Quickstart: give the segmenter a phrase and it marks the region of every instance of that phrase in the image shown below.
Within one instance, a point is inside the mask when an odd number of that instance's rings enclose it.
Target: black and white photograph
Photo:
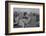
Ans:
[[[6,29],[5,33],[6,35],[10,35],[23,34],[29,34],[33,33],[31,34],[36,33],[44,33],[45,31],[45,4],[44,3],[40,3],[39,1],[39,3],[35,2],[26,2],[14,1],[6,1],[5,4],[5,31]]]
[[[14,18],[13,16],[14,21],[12,22],[14,22],[14,26],[12,27],[17,28],[22,28],[35,27],[39,27],[40,26],[39,23],[40,19],[39,21],[39,9],[37,8],[13,8],[13,14]]]

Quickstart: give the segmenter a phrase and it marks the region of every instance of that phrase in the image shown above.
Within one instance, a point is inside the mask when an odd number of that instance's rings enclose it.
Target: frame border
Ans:
[[[33,34],[38,33],[44,33],[45,31],[45,3],[35,2],[26,2],[22,1],[24,2],[21,1],[5,1],[5,35],[13,35],[24,34],[30,34],[35,33]],[[33,32],[28,32],[16,33],[9,33],[8,30],[9,30],[8,27],[8,4],[9,2],[12,3],[22,3],[33,4],[42,4],[43,6],[43,31],[39,31]]]

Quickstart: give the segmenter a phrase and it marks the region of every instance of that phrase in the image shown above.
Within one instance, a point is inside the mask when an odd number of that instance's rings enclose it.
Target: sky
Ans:
[[[30,12],[35,13],[39,13],[39,8],[13,8],[13,11],[21,12],[25,12],[30,13]]]

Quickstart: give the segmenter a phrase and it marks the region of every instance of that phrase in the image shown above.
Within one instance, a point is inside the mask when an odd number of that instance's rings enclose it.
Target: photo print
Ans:
[[[14,28],[20,28],[33,27],[39,27],[40,26],[39,23],[40,19],[39,21],[39,9],[37,8],[13,8],[13,13],[14,11],[13,17],[14,15],[14,22],[13,20],[14,24]]]
[[[25,34],[31,34],[44,33],[45,31],[45,3],[35,2],[28,2],[16,1],[5,1],[5,34],[8,35],[12,35]]]

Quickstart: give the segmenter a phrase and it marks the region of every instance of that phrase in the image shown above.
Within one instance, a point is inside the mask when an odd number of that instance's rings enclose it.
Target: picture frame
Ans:
[[[40,3],[40,2],[5,1],[5,35],[16,35],[16,34],[18,35],[18,34],[33,34],[33,33],[44,33],[45,32],[45,3]],[[32,26],[29,27],[27,23],[27,26],[23,23],[20,22],[19,23],[21,23],[22,25],[21,27],[17,25],[18,26],[12,24],[15,24],[15,22],[13,22],[15,19],[13,20],[13,15],[14,17],[17,18],[15,17],[13,12],[16,12],[16,11],[19,12],[20,11],[20,12],[27,12],[27,13],[30,12],[30,10],[31,10],[31,14],[34,14],[32,12],[34,12],[37,13],[37,14],[35,14],[36,15],[38,14],[38,16],[40,16],[40,18],[38,17],[38,19],[40,19],[40,23],[39,24],[40,24],[40,26],[37,26],[37,25],[35,26],[35,29],[33,25],[34,25],[34,24],[32,25]],[[39,12],[41,12],[41,14]],[[15,13],[16,15],[17,13]],[[15,26],[14,28],[13,26]],[[13,5],[11,6],[11,5]],[[13,9],[13,8],[15,8]],[[33,8],[31,9],[31,8]],[[35,9],[35,8],[37,8]],[[38,9],[38,8],[40,8]],[[24,24],[24,26],[23,25]],[[37,28],[37,27],[39,27]],[[34,9],[33,9],[34,8]],[[12,13],[11,12],[12,12]],[[21,13],[22,14],[22,13]],[[39,13],[39,14],[38,13]],[[19,16],[18,16],[19,17]],[[22,16],[21,17],[22,17]],[[33,17],[34,18],[34,17]],[[23,20],[23,19],[22,19]],[[25,20],[25,19],[24,19]],[[31,21],[32,21],[32,20]],[[39,22],[39,21],[38,21]],[[33,22],[34,23],[34,22]],[[31,24],[31,23],[30,23]],[[35,24],[36,24],[36,23]],[[37,23],[38,24],[38,23]],[[33,27],[32,27],[33,26]],[[24,28],[23,27],[24,27]],[[33,28],[33,29],[32,28]],[[15,30],[14,30],[15,29]],[[40,29],[40,30],[39,30]]]

